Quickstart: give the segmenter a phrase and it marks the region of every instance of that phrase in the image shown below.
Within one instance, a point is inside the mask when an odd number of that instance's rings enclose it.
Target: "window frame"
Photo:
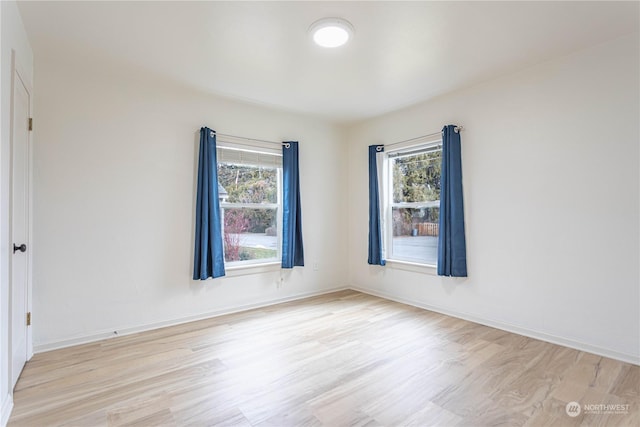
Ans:
[[[405,202],[393,203],[393,174],[392,167],[393,159],[400,157],[437,151],[442,152],[443,141],[441,135],[420,141],[412,141],[409,143],[399,144],[392,149],[384,151],[381,185],[381,203],[382,207],[381,218],[381,226],[383,237],[382,241],[383,249],[383,259],[388,262],[408,265],[420,268],[425,267],[433,269],[437,267],[437,259],[438,255],[436,251],[436,264],[432,264],[425,262],[420,262],[414,259],[409,259],[396,256],[393,253],[393,208],[426,208],[439,207],[440,200],[424,202]]]
[[[217,149],[241,151],[254,154],[271,155],[280,158],[279,164],[274,166],[277,173],[276,184],[277,182],[276,203],[253,203],[219,202],[222,220],[221,223],[221,231],[224,241],[224,209],[240,209],[275,210],[276,224],[276,256],[268,258],[261,258],[248,260],[226,261],[226,249],[223,243],[223,249],[225,252],[224,261],[225,269],[232,270],[265,266],[274,265],[281,263],[282,254],[283,190],[283,176],[282,153],[275,150],[271,147],[252,145],[223,141],[217,144]],[[255,164],[238,161],[221,161],[218,157],[216,167],[221,164],[231,164],[239,166],[261,167]],[[262,167],[269,167],[267,164]]]

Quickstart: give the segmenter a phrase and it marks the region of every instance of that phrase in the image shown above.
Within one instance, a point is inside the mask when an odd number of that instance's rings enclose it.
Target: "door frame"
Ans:
[[[33,100],[33,89],[31,83],[24,77],[28,75],[17,59],[15,50],[12,50],[11,57],[10,129],[9,160],[9,198],[8,219],[9,223],[8,238],[8,268],[9,290],[8,298],[9,306],[9,335],[8,339],[10,372],[8,376],[9,388],[12,394],[13,388],[13,341],[14,327],[12,314],[15,308],[13,304],[13,267],[12,256],[13,234],[13,200],[14,166],[13,162],[14,146],[14,102],[15,88],[18,81],[23,84],[29,96],[28,116],[32,118]],[[32,312],[32,247],[33,225],[32,221],[33,193],[33,184],[32,173],[33,167],[32,132],[29,132],[27,138],[27,169],[26,174],[27,184],[26,189],[27,193],[26,197],[27,203],[26,222],[27,226],[26,233],[27,254],[26,293],[27,306],[25,312]],[[27,347],[26,361],[28,361],[33,355],[32,327],[27,327],[26,339]]]

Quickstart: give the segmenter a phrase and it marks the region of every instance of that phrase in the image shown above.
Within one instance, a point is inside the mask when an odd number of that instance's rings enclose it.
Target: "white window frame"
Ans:
[[[381,199],[382,213],[381,217],[383,238],[383,258],[387,261],[432,268],[437,265],[399,257],[393,255],[393,208],[422,208],[439,207],[440,201],[418,202],[411,202],[393,203],[393,186],[392,159],[407,153],[416,152],[442,151],[442,137],[439,135],[422,141],[411,141],[411,143],[399,144],[391,149],[384,152],[382,172],[382,176],[379,180],[381,191]]]
[[[277,203],[246,203],[220,202],[221,216],[221,232],[224,237],[224,209],[261,209],[268,210],[275,209],[276,221],[276,233],[277,249],[275,257],[249,260],[225,261],[225,269],[233,269],[249,267],[256,267],[268,265],[276,265],[281,263],[282,253],[282,214],[283,210],[282,205],[283,177],[282,168],[282,161],[280,161],[280,165],[276,167],[277,173]],[[262,154],[271,155],[282,158],[282,153],[269,146],[248,145],[224,141],[217,143],[217,148]],[[256,166],[255,164],[238,162],[222,161],[218,160],[218,164],[233,164],[241,166]]]

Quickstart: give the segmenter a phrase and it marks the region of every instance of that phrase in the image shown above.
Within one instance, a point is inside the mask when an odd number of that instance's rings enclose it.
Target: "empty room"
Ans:
[[[640,426],[640,1],[441,1],[0,1],[0,426],[519,426]]]

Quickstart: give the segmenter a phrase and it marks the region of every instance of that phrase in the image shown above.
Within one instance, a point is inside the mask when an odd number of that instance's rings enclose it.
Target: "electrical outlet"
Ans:
[[[318,271],[319,269],[319,262],[317,261],[316,260],[313,264],[313,269],[314,271]]]

